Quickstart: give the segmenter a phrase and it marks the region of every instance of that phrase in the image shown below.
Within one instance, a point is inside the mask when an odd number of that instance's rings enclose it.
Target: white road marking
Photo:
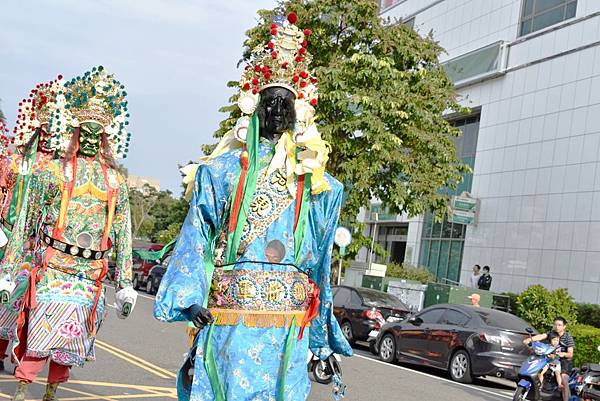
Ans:
[[[394,364],[392,364],[381,361],[358,354],[354,354],[353,357],[356,357],[374,362],[376,363],[395,368],[412,373],[432,378],[439,381],[443,381],[457,386],[464,387],[474,390],[482,392],[488,394],[508,399],[512,399],[512,395],[507,395],[503,393],[498,393],[470,385],[460,383],[434,375],[418,371]]]

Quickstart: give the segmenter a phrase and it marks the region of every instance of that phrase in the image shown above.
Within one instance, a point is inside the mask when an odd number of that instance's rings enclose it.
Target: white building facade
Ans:
[[[442,281],[458,281],[467,285],[473,264],[490,265],[493,278],[492,291],[520,292],[530,285],[541,284],[550,289],[566,288],[578,301],[600,303],[600,0],[380,0],[381,16],[399,19],[424,35],[430,32],[446,51],[442,59],[454,81],[463,103],[473,110],[472,115],[453,121],[465,133],[458,144],[460,156],[473,167],[473,171],[461,188],[480,200],[476,225],[434,224],[429,216],[409,219],[404,216],[378,216],[377,228],[370,224],[371,233],[397,258],[413,265],[427,266]],[[374,219],[374,213],[367,213],[365,220]],[[357,258],[367,260],[366,251]]]

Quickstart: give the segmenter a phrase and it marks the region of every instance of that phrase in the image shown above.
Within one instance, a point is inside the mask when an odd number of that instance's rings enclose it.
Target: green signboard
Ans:
[[[473,212],[466,212],[458,210],[453,210],[453,211],[449,219],[449,221],[450,221],[457,224],[462,224],[469,225],[474,223],[475,219],[475,213]]]
[[[474,211],[476,207],[477,203],[477,200],[469,197],[458,196],[454,198],[453,207],[455,210],[466,211]]]

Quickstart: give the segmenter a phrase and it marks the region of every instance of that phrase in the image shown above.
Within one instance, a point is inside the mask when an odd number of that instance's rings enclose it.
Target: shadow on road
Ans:
[[[508,391],[511,392],[515,390],[514,382],[504,379],[500,379],[493,377],[484,377],[480,378],[475,378],[472,385],[489,389],[494,390]],[[449,374],[446,372],[439,369],[423,366],[395,362],[395,364],[414,371],[444,378],[450,380]],[[368,344],[363,342],[356,342],[353,347],[355,353],[364,356],[379,360],[378,356],[372,354],[369,350]]]

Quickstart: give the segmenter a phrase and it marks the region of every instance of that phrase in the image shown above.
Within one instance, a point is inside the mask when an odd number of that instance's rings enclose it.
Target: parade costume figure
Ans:
[[[59,74],[57,79],[47,83],[38,84],[30,93],[28,98],[20,102],[14,133],[13,142],[19,152],[3,160],[4,162],[0,179],[3,195],[0,213],[0,222],[9,242],[2,251],[3,255],[0,265],[0,277],[4,278],[3,283],[13,283],[14,289],[8,292],[11,297],[0,302],[0,357],[6,357],[9,343],[16,335],[16,324],[32,264],[33,239],[22,233],[12,234],[14,225],[29,193],[30,176],[45,170],[53,157],[54,151],[48,147],[49,134],[48,125],[56,95],[62,86],[62,78]]]
[[[287,18],[277,18],[271,28],[272,38],[268,45],[253,50],[253,64],[247,67],[241,82],[238,104],[244,115],[233,130],[225,136],[211,155],[184,169],[192,197],[188,215],[156,298],[154,317],[164,321],[192,321],[200,328],[187,362],[180,372],[178,383],[178,400],[259,401],[298,401],[307,399],[310,389],[306,365],[309,348],[325,361],[334,353],[350,356],[352,352],[332,312],[332,297],[329,281],[332,245],[342,200],[342,185],[324,172],[329,146],[320,138],[314,123],[314,106],[317,102],[316,80],[307,69],[310,59],[306,49],[309,30],[301,31],[295,25],[295,13]]]
[[[113,156],[122,157],[126,154],[129,134],[125,131],[127,112],[126,93],[120,83],[99,67],[67,82],[56,98],[56,110],[51,117],[49,129],[52,135],[49,145],[64,155],[63,160],[52,160],[46,170],[32,176],[27,204],[27,213],[20,213],[16,224],[29,228],[29,236],[37,232],[38,239],[34,252],[37,258],[31,274],[18,324],[18,336],[15,342],[15,353],[19,363],[15,375],[20,381],[14,400],[24,399],[26,385],[34,379],[49,358],[50,364],[47,392],[44,400],[54,400],[57,384],[68,380],[70,366],[82,366],[87,361],[95,359],[94,340],[105,314],[105,301],[103,281],[108,273],[107,257],[113,249],[116,254],[116,307],[119,318],[125,318],[134,306],[137,294],[131,286],[131,227],[127,184],[116,169]]]

